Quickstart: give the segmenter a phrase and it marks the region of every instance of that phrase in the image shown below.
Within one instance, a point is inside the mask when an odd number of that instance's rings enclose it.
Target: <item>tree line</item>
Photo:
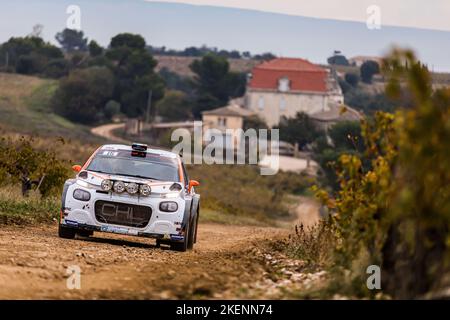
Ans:
[[[94,40],[88,41],[82,31],[65,29],[54,36],[61,46],[57,47],[37,36],[17,37],[11,38],[0,46],[0,71],[59,79],[59,84],[52,101],[54,110],[59,114],[75,122],[92,124],[111,120],[114,116],[121,115],[132,118],[151,118],[159,115],[169,120],[174,120],[200,117],[202,111],[226,105],[230,98],[241,96],[245,91],[246,78],[244,74],[232,72],[226,58],[214,51],[206,52],[199,60],[195,60],[190,67],[196,76],[192,79],[185,79],[165,69],[158,74],[155,70],[157,63],[143,37],[137,34],[123,33],[114,36],[107,47],[103,48]],[[152,106],[148,115],[148,105]]]
[[[178,56],[185,57],[202,57],[211,54],[217,55],[225,58],[236,59],[244,59],[267,60],[275,59],[275,55],[269,52],[267,52],[260,54],[253,54],[248,51],[229,50],[219,49],[215,47],[209,47],[204,45],[200,47],[191,46],[184,49],[183,50],[169,49],[164,46],[160,47],[148,46],[148,49],[152,54],[157,55]]]

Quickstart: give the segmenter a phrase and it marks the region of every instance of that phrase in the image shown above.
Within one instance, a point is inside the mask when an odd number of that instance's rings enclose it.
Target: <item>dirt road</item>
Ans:
[[[5,227],[0,228],[0,299],[46,299],[50,298],[63,299],[79,298],[102,299],[108,298],[127,299],[192,298],[198,297],[209,298],[226,298],[247,297],[246,287],[262,279],[265,269],[254,249],[262,241],[286,235],[288,231],[283,229],[229,226],[210,224],[204,224],[199,227],[199,242],[194,251],[183,253],[173,252],[163,248],[157,248],[151,239],[134,238],[100,233],[90,238],[79,238],[75,240],[65,240],[57,237],[57,224],[53,225],[27,228]],[[81,270],[81,290],[69,290],[66,285],[67,279],[66,268],[73,265],[79,266]]]
[[[171,251],[164,247],[156,248],[154,240],[150,239],[100,233],[88,238],[79,237],[74,240],[60,239],[57,235],[57,223],[29,227],[7,226],[0,226],[0,299],[180,299],[203,298],[267,298],[267,282],[274,286],[272,279],[274,255],[267,246],[272,240],[285,237],[292,231],[292,227],[271,228],[200,223],[199,228],[199,238],[194,250],[184,253]],[[296,210],[299,216],[297,222],[308,224],[317,218],[317,203],[303,198]],[[75,265],[81,269],[81,288],[69,290],[67,286],[67,268]],[[287,263],[295,267],[296,261]]]
[[[99,136],[111,141],[119,143],[124,143],[128,144],[130,142],[126,140],[121,138],[114,135],[114,131],[125,127],[125,123],[114,123],[112,124],[108,124],[99,126],[91,129],[91,133],[95,135]]]

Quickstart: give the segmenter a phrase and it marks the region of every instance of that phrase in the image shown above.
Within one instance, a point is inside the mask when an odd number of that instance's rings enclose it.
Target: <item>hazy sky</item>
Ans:
[[[443,16],[450,16],[450,0],[407,0],[389,0],[395,3],[395,8],[386,0],[238,0],[180,0],[148,2],[139,0],[0,0],[0,44],[11,37],[28,35],[36,24],[43,24],[43,38],[56,44],[55,34],[64,29],[70,16],[66,9],[73,4],[79,5],[81,28],[87,38],[94,39],[102,45],[107,47],[111,38],[121,32],[141,33],[149,45],[180,49],[192,46],[206,45],[222,49],[246,51],[260,53],[269,51],[281,56],[305,58],[318,63],[325,63],[334,50],[340,50],[348,57],[359,55],[384,55],[394,46],[413,49],[422,61],[435,70],[450,71],[450,19],[446,20]],[[374,30],[368,28],[365,23],[367,5],[376,3],[380,6],[382,28]],[[191,5],[179,2],[191,2],[210,5]],[[409,6],[403,9],[399,4],[408,2]],[[432,28],[448,30],[444,31],[428,30]]]
[[[450,0],[145,0],[156,2],[172,2],[202,5],[208,5],[250,9],[272,12],[313,17],[364,22],[367,20],[367,8],[372,5],[378,5],[381,11],[381,20],[382,24],[397,26],[403,26],[450,31]]]

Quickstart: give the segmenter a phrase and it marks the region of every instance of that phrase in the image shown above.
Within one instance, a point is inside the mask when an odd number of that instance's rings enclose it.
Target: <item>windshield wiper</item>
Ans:
[[[117,173],[118,174],[114,174],[117,175],[131,177],[139,178],[143,179],[158,180],[160,179],[157,179],[150,177],[138,175],[127,174]]]
[[[108,174],[112,174],[110,173],[98,170],[86,169],[88,171],[99,173]]]

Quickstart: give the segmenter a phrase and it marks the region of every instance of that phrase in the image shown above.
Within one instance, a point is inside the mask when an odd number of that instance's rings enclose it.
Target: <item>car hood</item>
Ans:
[[[76,180],[83,181],[99,188],[101,188],[101,183],[104,179],[117,180],[125,182],[132,182],[140,184],[146,184],[150,186],[153,194],[156,193],[164,194],[170,192],[169,188],[175,181],[163,181],[148,179],[119,175],[100,173],[95,172],[87,171],[87,178],[85,179],[78,177]]]

